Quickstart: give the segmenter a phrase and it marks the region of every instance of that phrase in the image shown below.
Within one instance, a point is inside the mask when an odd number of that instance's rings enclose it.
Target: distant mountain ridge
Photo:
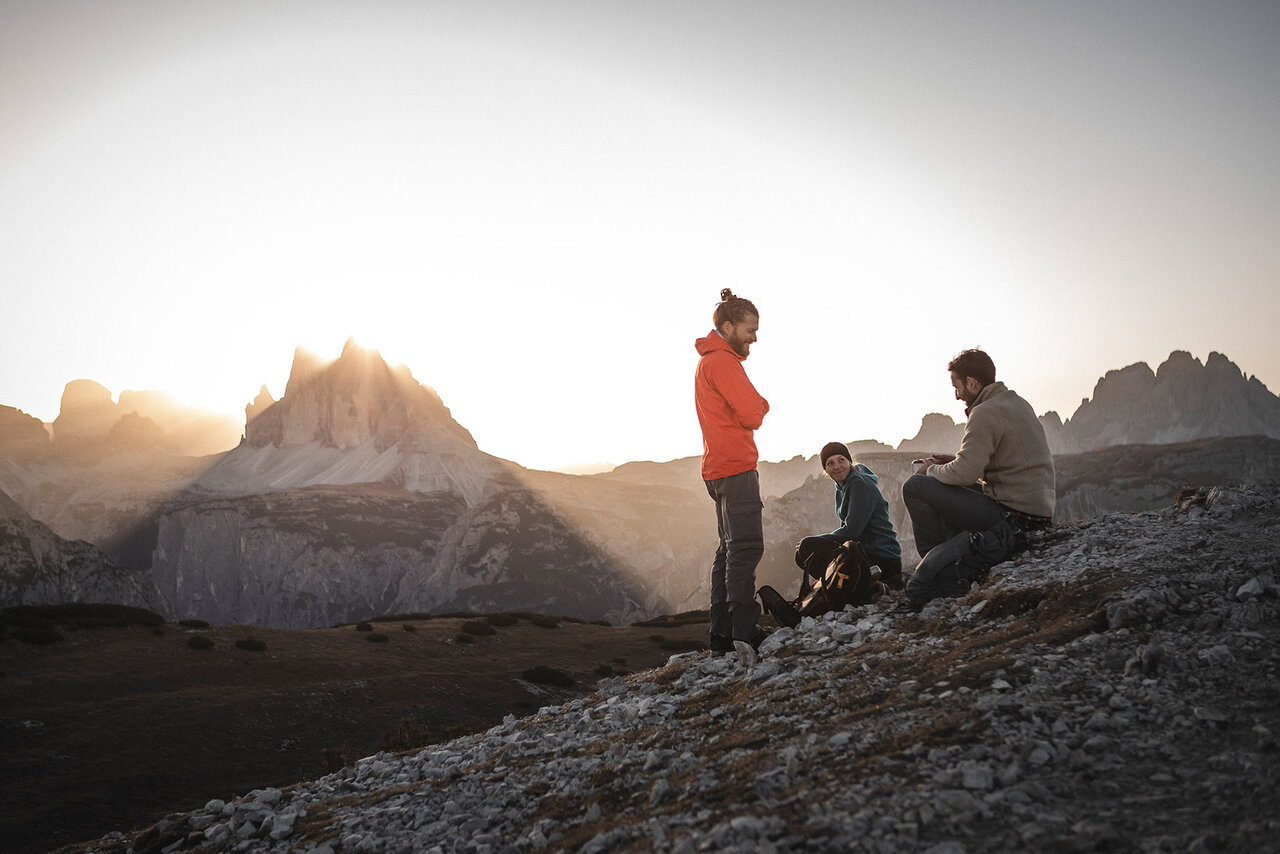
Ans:
[[[1169,444],[1221,437],[1258,436],[1280,438],[1280,399],[1255,377],[1248,377],[1222,353],[1211,352],[1203,364],[1187,351],[1173,351],[1154,373],[1144,361],[1107,372],[1095,385],[1092,398],[1085,398],[1066,423],[1052,410],[1040,416],[1051,451],[1056,454],[1079,452],[1118,445],[1137,444]],[[965,424],[940,413],[925,414],[917,436],[899,443],[898,450],[952,453],[959,445]]]
[[[120,392],[118,403],[112,400],[112,392],[94,380],[80,379],[69,382],[64,388],[58,417],[49,425],[53,444],[81,447],[107,444],[117,450],[132,447],[156,447],[179,455],[202,456],[224,452],[235,445],[240,435],[240,427],[234,418],[182,405],[163,392],[125,390]]]
[[[264,389],[247,408],[243,440],[230,451],[211,457],[182,456],[169,450],[167,430],[144,415],[120,412],[103,388],[77,384],[62,420],[63,440],[49,439],[47,426],[11,407],[0,407],[0,489],[60,536],[95,543],[117,566],[143,573],[176,615],[225,624],[257,622],[293,627],[329,625],[389,612],[445,610],[538,610],[617,622],[706,606],[709,563],[715,546],[713,515],[693,456],[663,463],[632,462],[600,474],[579,476],[529,470],[483,452],[434,391],[350,341],[331,363],[298,350],[284,397],[276,401]],[[1216,353],[1205,366],[1177,352],[1156,373],[1137,365],[1107,375],[1068,423],[1049,412],[1041,420],[1059,456],[1060,520],[1155,506],[1180,486],[1278,478],[1276,440],[1216,440],[1200,446],[1142,444],[1098,464],[1099,452],[1062,455],[1063,447],[1157,434],[1165,439],[1219,429],[1280,430],[1275,397]],[[759,464],[767,545],[758,580],[789,590],[796,581],[790,549],[798,537],[835,528],[830,486],[813,457]],[[913,540],[899,493],[913,455],[956,449],[964,427],[944,415],[930,414],[918,435],[895,450],[873,441],[847,443],[877,473],[908,561],[914,557]]]
[[[1219,352],[1211,352],[1203,364],[1186,351],[1176,351],[1154,372],[1142,361],[1118,371],[1109,371],[1095,386],[1092,399],[1084,399],[1070,419],[1062,425],[1062,451],[1073,452],[1124,444],[1163,444],[1219,437],[1260,435],[1280,439],[1280,399],[1255,377],[1246,377],[1236,365]]]

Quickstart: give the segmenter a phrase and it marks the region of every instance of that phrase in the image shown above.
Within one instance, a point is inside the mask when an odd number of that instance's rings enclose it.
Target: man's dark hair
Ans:
[[[948,369],[961,377],[972,377],[984,386],[990,385],[995,382],[996,372],[995,366],[990,356],[980,349],[967,349],[959,354],[948,364]]]
[[[721,301],[717,305],[713,314],[713,325],[718,331],[723,323],[727,321],[736,325],[745,321],[746,317],[751,316],[759,317],[759,313],[753,303],[746,299],[735,296],[728,287],[721,290]]]

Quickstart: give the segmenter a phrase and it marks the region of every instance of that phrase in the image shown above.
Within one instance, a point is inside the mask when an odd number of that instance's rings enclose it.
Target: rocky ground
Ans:
[[[1056,527],[960,600],[938,600],[916,615],[892,599],[773,634],[755,666],[705,652],[675,655],[662,667],[600,682],[594,694],[506,721],[486,732],[402,754],[379,753],[320,779],[234,798],[223,792],[196,812],[171,816],[140,834],[115,834],[65,851],[486,852],[554,850],[761,851],[840,850],[945,854],[987,851],[1280,851],[1280,620],[1280,488],[1195,490],[1168,509]]]

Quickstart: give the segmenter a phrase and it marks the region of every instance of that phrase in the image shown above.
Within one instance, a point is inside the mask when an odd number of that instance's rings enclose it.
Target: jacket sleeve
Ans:
[[[869,491],[875,488],[859,477],[852,473],[848,476],[857,480],[849,485],[841,527],[832,532],[828,536],[841,542],[852,539],[860,539],[870,519],[874,509],[873,499]]]
[[[747,377],[745,371],[737,360],[727,354],[725,358],[717,360],[716,368],[712,375],[712,380],[716,389],[725,400],[740,426],[746,429],[755,430],[761,426],[764,416],[769,411],[769,404],[756,390]]]
[[[981,478],[995,450],[997,435],[996,425],[991,416],[982,412],[982,406],[974,409],[970,417],[955,459],[948,463],[929,465],[926,473],[943,483],[960,486],[970,486]]]

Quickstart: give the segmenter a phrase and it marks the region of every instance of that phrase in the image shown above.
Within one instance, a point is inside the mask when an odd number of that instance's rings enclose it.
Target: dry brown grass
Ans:
[[[226,799],[268,786],[282,787],[338,768],[380,749],[409,749],[493,726],[509,713],[521,716],[594,689],[597,667],[620,658],[638,669],[662,665],[670,655],[648,640],[650,629],[555,621],[559,629],[550,632],[528,619],[497,627],[496,634],[470,646],[452,643],[466,618],[415,619],[416,632],[379,622],[395,636],[387,643],[369,643],[349,626],[315,631],[223,626],[198,631],[214,641],[214,648],[197,652],[186,645],[191,633],[172,623],[160,637],[144,626],[65,631],[65,641],[37,646],[10,641],[0,646],[0,719],[4,726],[0,778],[18,782],[0,802],[0,838],[7,853],[45,852],[62,845],[97,838],[107,831],[146,827],[171,812],[196,809],[212,798]],[[518,680],[522,672],[536,666],[554,667],[576,680],[573,689],[540,688],[536,694]],[[706,636],[706,623],[664,628],[670,637],[693,641]],[[251,653],[234,645],[251,631],[266,649]]]

